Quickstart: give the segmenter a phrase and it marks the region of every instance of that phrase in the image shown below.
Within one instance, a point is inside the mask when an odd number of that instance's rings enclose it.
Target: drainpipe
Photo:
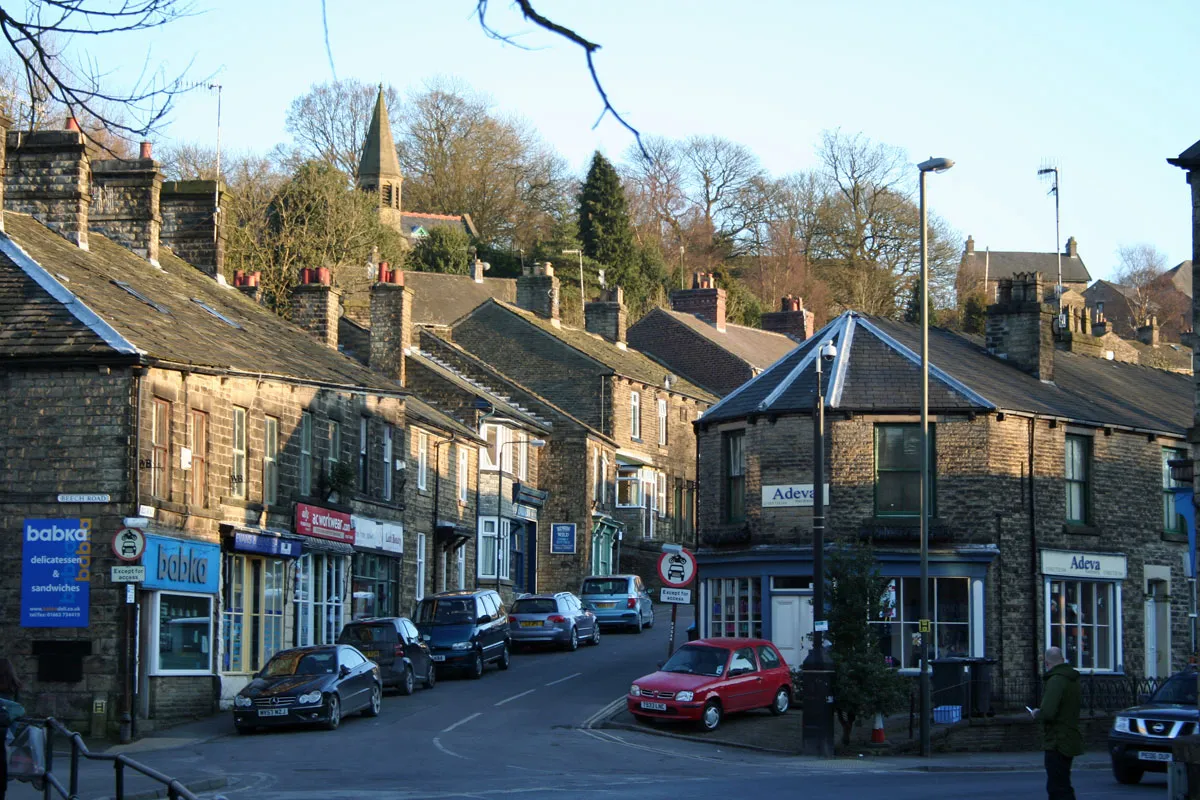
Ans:
[[[119,739],[122,744],[129,743],[132,739],[135,732],[133,706],[133,697],[135,689],[133,685],[133,668],[137,643],[134,637],[134,628],[137,605],[124,602],[126,598],[118,597],[117,602],[122,605],[125,619],[124,646],[124,671],[122,709],[119,726]],[[149,373],[147,368],[139,366],[133,369],[135,404],[134,418],[133,491],[133,505],[132,516],[140,516],[140,474],[141,428],[143,392],[143,378]]]
[[[1035,483],[1034,473],[1035,463],[1034,449],[1035,441],[1035,428],[1039,416],[1035,413],[1029,421],[1028,448],[1029,520],[1030,546],[1030,595],[1032,603],[1033,641],[1032,663],[1035,680],[1041,677],[1041,660],[1037,645],[1038,638],[1037,633],[1043,623],[1043,615],[1037,601],[1039,586],[1036,516]],[[1051,646],[1047,640],[1046,647]]]
[[[698,426],[694,426],[697,435],[694,438],[696,448],[695,455],[694,490],[693,488],[692,502],[688,510],[689,516],[692,521],[694,534],[693,553],[698,554],[700,547],[700,522],[698,512],[698,501],[700,490],[700,439]],[[701,633],[701,605],[700,598],[701,584],[699,572],[698,568],[695,583],[694,608],[693,617],[697,630],[697,638]],[[686,496],[686,482],[685,484],[685,498]],[[697,566],[699,568],[697,555]]]

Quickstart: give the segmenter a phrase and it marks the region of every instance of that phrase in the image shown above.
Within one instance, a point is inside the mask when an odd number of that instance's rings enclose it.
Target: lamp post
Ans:
[[[813,613],[814,625],[812,646],[802,665],[803,679],[803,694],[802,752],[806,755],[833,757],[832,661],[824,645],[825,617],[823,556],[825,518],[824,479],[824,411],[823,362],[830,365],[838,352],[831,340],[819,345],[818,357],[814,359],[816,378],[816,394],[813,416],[813,544]]]
[[[931,495],[930,455],[928,421],[929,392],[928,309],[928,242],[926,195],[926,175],[931,172],[944,172],[954,165],[954,161],[944,158],[931,158],[919,164],[920,227],[921,341],[921,399],[920,420],[922,463],[920,479],[920,617],[919,625],[920,645],[920,675],[919,680],[920,702],[920,754],[927,757],[931,755],[930,733],[931,711],[929,640],[932,630],[929,611],[928,543],[929,539]]]
[[[503,458],[504,448],[521,442],[521,440],[512,439],[507,442],[501,443],[497,450],[497,474],[495,552],[496,589],[499,593],[501,586],[501,573],[500,569],[501,559],[501,541],[500,532],[502,512],[503,478],[504,474],[503,465]],[[525,440],[530,447],[539,448],[546,446],[546,441],[539,439]]]
[[[585,311],[586,299],[584,293],[584,276],[582,256],[582,249],[568,249],[562,251],[562,255],[571,255],[573,254],[578,256],[579,270],[579,278],[581,297],[581,315],[583,315],[584,322],[583,324],[586,328],[586,318]]]

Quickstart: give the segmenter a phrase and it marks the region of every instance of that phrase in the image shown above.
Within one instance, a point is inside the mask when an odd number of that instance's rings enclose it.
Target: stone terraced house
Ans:
[[[1194,388],[1186,375],[1056,349],[1050,327],[1058,309],[1046,302],[1042,275],[1018,275],[998,282],[1000,302],[990,307],[986,340],[936,328],[930,332],[930,422],[934,476],[930,538],[932,650],[935,657],[963,656],[995,658],[994,691],[1025,692],[1037,683],[1044,647],[1060,645],[1075,668],[1098,675],[1165,676],[1186,664],[1189,634],[1185,523],[1178,512],[1169,461],[1186,457]],[[698,422],[700,477],[699,623],[701,635],[769,636],[796,666],[803,661],[811,632],[814,363],[819,347],[832,341],[838,353],[826,370],[827,543],[859,538],[873,543],[882,575],[891,578],[892,613],[879,621],[888,654],[905,670],[916,670],[919,607],[920,327],[846,311],[784,359],[713,406]]]

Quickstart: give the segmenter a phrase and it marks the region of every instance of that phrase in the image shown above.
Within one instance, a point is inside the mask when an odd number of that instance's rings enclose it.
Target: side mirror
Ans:
[[[351,671],[349,667],[345,665],[341,665],[339,668],[339,676],[343,677],[343,678],[350,674]]]
[[[483,625],[487,624],[491,622],[491,617],[487,615],[482,615],[477,619],[476,624]]]
[[[665,664],[665,661],[659,661],[655,664],[658,669],[662,669]]]

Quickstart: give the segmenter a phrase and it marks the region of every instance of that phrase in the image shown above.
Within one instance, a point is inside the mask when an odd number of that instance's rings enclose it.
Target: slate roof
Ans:
[[[161,270],[96,232],[89,232],[89,251],[77,248],[27,215],[5,211],[5,233],[0,240],[0,358],[54,358],[68,356],[135,355],[144,363],[168,367],[183,365],[332,385],[361,387],[406,397],[409,413],[428,422],[474,436],[473,432],[387,379],[317,341],[302,330],[189,265],[166,248],[159,249]],[[125,283],[145,300],[116,284]]]
[[[423,228],[444,227],[460,229],[471,236],[477,237],[478,233],[469,214],[453,215],[401,211],[401,225],[403,235],[411,237],[417,228]]]
[[[981,339],[938,328],[930,330],[930,408],[932,412],[1018,411],[1101,425],[1110,425],[1183,436],[1192,422],[1193,391],[1191,378],[1177,373],[1055,350],[1053,383],[1043,382],[986,352]],[[920,327],[846,311],[792,353],[707,411],[701,419],[708,422],[768,414],[811,413],[815,397],[814,360],[819,346],[830,340],[837,345],[838,355],[826,369],[827,402],[830,408],[860,412],[912,411],[920,407]]]
[[[1049,282],[1057,281],[1059,260],[1055,252],[998,251],[982,252],[977,249],[972,253],[964,253],[962,266],[982,276],[986,267],[989,281],[1001,278],[1010,278],[1018,273],[1041,272]],[[1078,256],[1072,257],[1062,254],[1062,281],[1073,283],[1087,283],[1091,281],[1091,276],[1083,262]]]
[[[505,278],[484,278],[483,283],[477,283],[470,275],[457,275],[431,272],[405,271],[405,283],[413,293],[413,324],[447,326],[464,316],[489,299],[501,300],[507,303],[516,303],[516,280]]]
[[[1189,259],[1182,262],[1167,272],[1164,277],[1169,280],[1176,289],[1189,297],[1193,297],[1192,261]]]
[[[378,93],[359,164],[358,177],[360,182],[365,178],[400,178],[401,174],[394,140],[392,135],[382,85]]]

